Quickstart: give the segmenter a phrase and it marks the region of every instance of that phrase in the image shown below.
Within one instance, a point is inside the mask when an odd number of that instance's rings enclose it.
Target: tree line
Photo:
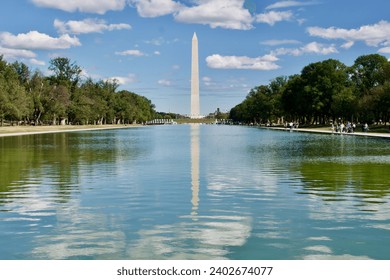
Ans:
[[[6,122],[13,123],[21,123],[37,125],[46,124],[120,124],[141,123],[153,119],[155,113],[154,106],[151,101],[144,97],[125,90],[118,91],[118,84],[115,80],[111,81],[94,81],[90,78],[83,80],[81,78],[82,68],[67,58],[60,57],[50,60],[49,70],[54,74],[45,77],[40,71],[33,71],[25,64],[20,62],[8,63],[0,55],[0,126]]]
[[[339,120],[357,122],[386,122],[390,120],[390,63],[386,57],[376,54],[358,56],[352,66],[348,66],[337,60],[331,59],[309,64],[302,69],[301,73],[287,77],[281,76],[274,79],[267,85],[261,85],[251,89],[245,100],[231,109],[229,116],[233,121],[247,123],[282,123],[286,121],[292,121],[307,124],[323,124]]]

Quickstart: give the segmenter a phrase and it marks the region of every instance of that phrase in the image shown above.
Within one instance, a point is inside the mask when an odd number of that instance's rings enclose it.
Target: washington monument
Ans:
[[[195,32],[192,39],[192,59],[191,80],[191,115],[190,117],[194,119],[201,118],[200,114],[199,97],[199,75],[198,54],[198,40]]]

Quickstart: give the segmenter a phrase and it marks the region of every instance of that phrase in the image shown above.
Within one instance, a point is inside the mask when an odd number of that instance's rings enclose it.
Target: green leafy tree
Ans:
[[[304,84],[305,98],[306,102],[309,103],[308,114],[312,117],[314,121],[324,123],[331,117],[331,107],[333,100],[333,96],[340,92],[345,91],[345,88],[349,86],[348,82],[349,80],[347,72],[347,67],[342,63],[334,59],[330,59],[324,61],[310,64],[303,68],[301,75]]]
[[[0,126],[3,126],[7,110],[7,104],[9,103],[8,98],[8,96],[6,86],[6,82],[3,76],[1,74],[0,76]]]
[[[15,121],[24,120],[39,124],[46,123],[57,124],[67,120],[75,124],[95,124],[144,122],[153,118],[156,114],[153,104],[149,99],[131,92],[125,91],[117,92],[119,85],[115,80],[94,82],[91,78],[84,82],[80,81],[81,68],[67,58],[56,58],[51,60],[49,68],[53,73],[51,77],[46,77],[36,70],[32,75],[30,70],[25,64],[17,62],[9,65],[0,55],[0,121],[2,125],[4,120]]]
[[[271,92],[272,113],[272,117],[273,121],[278,123],[283,122],[283,117],[282,119],[283,114],[282,97],[283,92],[288,81],[288,77],[284,76],[279,76],[272,80],[271,81],[269,85]]]
[[[386,81],[387,66],[389,63],[385,57],[378,54],[367,55],[359,56],[355,61],[354,65],[350,68],[351,78],[355,87],[359,99],[357,111],[358,109],[360,121],[371,122],[380,117],[381,113],[379,109],[380,105],[379,103],[381,98],[380,96],[382,91],[381,89]]]
[[[244,101],[232,108],[229,117],[235,121],[250,122],[264,121],[265,118],[272,119],[299,121],[301,123],[326,123],[337,118],[359,122],[370,122],[374,120],[389,120],[390,96],[390,64],[385,57],[374,54],[357,57],[353,66],[349,67],[337,60],[331,59],[309,64],[302,69],[301,73],[288,77],[278,77],[270,82],[269,86],[260,86],[253,88]]]
[[[29,83],[30,77],[31,72],[29,68],[26,64],[17,61],[13,63],[12,66],[15,70],[18,76],[19,81],[21,85],[25,85]]]
[[[230,118],[236,121],[243,121],[247,123],[265,123],[269,121],[272,115],[273,108],[272,93],[270,87],[266,86],[260,86],[252,89],[249,93],[246,98],[242,103],[231,110],[229,119]]]
[[[35,71],[31,77],[27,87],[28,94],[32,97],[32,106],[31,117],[36,125],[41,124],[41,118],[44,113],[50,109],[46,107],[45,108],[44,104],[51,86],[47,80],[39,71]]]
[[[75,62],[71,62],[69,58],[57,57],[58,58],[51,59],[49,63],[49,69],[55,74],[49,78],[52,84],[62,85],[68,87],[72,91],[74,90],[79,82],[82,70],[80,66],[78,66]]]
[[[102,95],[99,93],[101,90],[99,83],[95,83],[92,79],[87,79],[71,96],[71,104],[69,108],[69,112],[70,122],[78,124],[96,124],[105,109],[104,103],[102,106],[103,101],[100,96]]]
[[[353,87],[346,87],[336,92],[332,97],[331,111],[334,119],[336,118],[340,118],[347,119],[353,121],[355,121],[355,116],[357,115],[357,111],[358,101],[357,97],[353,90]]]
[[[304,86],[304,82],[300,75],[294,75],[289,77],[288,81],[283,90],[281,98],[281,102],[283,110],[285,113],[285,117],[290,120],[299,120],[299,122],[305,122],[310,110],[310,107],[306,101],[305,96]]]
[[[2,125],[5,118],[6,119],[12,121],[16,121],[27,120],[29,112],[31,101],[27,95],[24,87],[20,84],[18,74],[13,66],[4,61],[2,56],[0,56],[0,121]]]
[[[51,86],[50,90],[46,94],[43,102],[45,110],[44,118],[49,121],[54,125],[58,124],[63,121],[67,119],[68,115],[68,109],[70,105],[70,94],[67,87],[61,85],[56,87],[56,86]]]
[[[378,54],[371,54],[367,55],[360,56],[355,60],[354,64],[350,69],[351,74],[351,78],[354,83],[359,94],[359,97],[369,93],[370,90],[375,87],[384,83],[385,79],[383,74],[385,68],[388,63],[387,58]]]

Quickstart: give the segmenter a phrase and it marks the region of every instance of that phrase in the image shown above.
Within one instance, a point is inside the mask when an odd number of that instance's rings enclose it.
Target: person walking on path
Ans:
[[[364,132],[368,132],[369,128],[367,123],[365,123],[363,128],[364,130]]]

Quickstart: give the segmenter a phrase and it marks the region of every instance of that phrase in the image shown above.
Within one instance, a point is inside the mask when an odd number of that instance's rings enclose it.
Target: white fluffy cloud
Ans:
[[[290,1],[279,1],[281,2],[277,2],[266,7],[267,11],[269,9],[275,9],[286,8],[295,7],[306,6],[315,4],[315,2],[308,2]]]
[[[213,28],[221,27],[219,28],[242,30],[248,30],[253,28],[253,22],[263,22],[272,25],[279,21],[290,20],[294,17],[292,11],[270,11],[256,16],[252,16],[246,4],[246,0],[198,0],[186,1],[187,5],[177,0],[71,0],[64,1],[42,0],[30,0],[36,5],[42,7],[58,9],[69,12],[81,12],[103,14],[109,11],[114,11],[123,10],[127,4],[137,9],[138,14],[142,17],[158,17],[172,14],[175,19],[180,22],[194,24],[201,24],[208,25]],[[62,22],[57,22],[59,30],[63,33],[67,32],[76,34],[84,33],[90,28],[97,31],[89,31],[92,32],[101,32],[110,26],[101,27],[100,23],[94,22],[94,23],[82,21],[70,21],[66,23]],[[285,1],[280,1],[266,7],[265,10],[304,6],[313,4],[315,2]],[[129,26],[117,26],[113,28],[125,28]]]
[[[124,85],[132,83],[135,83],[137,81],[136,76],[135,74],[129,74],[126,76],[120,76],[112,77],[107,79],[108,81],[115,82],[120,85]]]
[[[172,82],[170,80],[162,79],[158,81],[158,84],[164,86],[171,86]]]
[[[8,32],[4,32],[0,33],[0,45],[7,48],[31,50],[32,49],[43,50],[47,50],[66,49],[75,46],[80,46],[81,44],[77,37],[72,37],[67,34],[65,34],[57,38],[54,38],[46,34],[41,33],[37,31],[29,31],[31,32],[14,35]]]
[[[218,54],[213,54],[215,55],[207,56],[206,60],[208,67],[212,68],[221,69],[238,69],[261,70],[274,70],[280,68],[275,62],[279,59],[273,55],[267,55],[260,57],[253,58],[245,56],[222,56]]]
[[[335,46],[336,45],[326,45],[319,43],[315,42],[311,42],[300,49],[303,53],[310,53],[326,55],[338,52]]]
[[[299,56],[305,54],[315,54],[326,55],[339,52],[338,51],[334,44],[330,45],[327,45],[316,42],[312,42],[300,48],[279,48],[272,52],[272,54],[276,56],[283,55],[288,55]]]
[[[7,59],[24,58],[26,58],[31,59],[36,57],[36,54],[30,50],[16,49],[5,48],[0,46],[0,54],[5,55],[3,56]]]
[[[347,43],[343,45],[346,48],[351,47],[355,41],[361,41],[365,42],[369,46],[379,47],[382,44],[390,44],[390,23],[386,21],[381,21],[375,24],[362,26],[357,29],[347,29],[332,27],[329,28],[313,27],[308,28],[307,30],[310,35],[326,39],[339,39],[347,41]]]
[[[131,25],[122,23],[120,24],[107,24],[104,20],[89,18],[81,21],[72,21],[64,22],[60,20],[56,19],[54,22],[54,27],[61,33],[75,34],[96,33],[100,33],[104,31],[108,31],[126,29],[131,29]]]
[[[202,80],[204,84],[204,85],[209,87],[215,85],[215,84],[210,77],[204,76],[203,78],[202,76]]]
[[[280,45],[295,44],[299,44],[302,42],[295,40],[284,39],[282,40],[268,40],[261,42],[262,45],[275,46]]]
[[[176,21],[185,23],[209,25],[212,29],[218,27],[227,29],[246,30],[253,29],[253,22],[261,22],[273,25],[277,22],[282,21],[291,20],[295,17],[292,11],[268,11],[265,13],[252,16],[245,3],[247,0],[198,0],[188,1],[192,5],[185,5],[179,1],[169,0],[129,0],[129,3],[135,7],[139,15],[143,17],[157,17],[172,14]],[[302,6],[312,4],[295,1],[282,1],[269,6],[265,9],[270,9],[287,7]]]
[[[44,63],[46,62],[36,59],[37,54],[29,50],[20,49],[16,49],[4,48],[0,46],[0,54],[3,55],[6,60],[18,60],[27,61],[32,64],[41,66],[46,64]]]
[[[109,0],[111,1],[103,0],[68,0],[64,1],[42,0],[30,0],[36,5],[42,7],[53,8],[58,9],[69,12],[73,12],[77,11],[91,13],[103,14],[108,11],[112,10],[116,11],[119,10],[123,10],[126,5],[126,0]]]
[[[145,54],[139,50],[124,50],[126,51],[117,52],[114,54],[125,56],[144,56]]]
[[[215,0],[211,1],[205,0],[195,0],[196,5],[191,7],[185,7],[180,9],[174,16],[177,21],[187,23],[203,24],[208,25],[213,28],[219,27],[229,29],[247,30],[253,28],[252,23],[253,19],[249,11],[244,8],[244,0]]]
[[[272,26],[276,23],[282,21],[288,21],[293,19],[294,17],[293,13],[290,11],[270,11],[270,12],[259,14],[256,17],[256,22],[266,23]]]
[[[138,14],[142,17],[157,17],[166,15],[171,14],[176,12],[183,7],[181,4],[172,0],[130,0],[130,3],[134,5],[136,7]]]
[[[354,44],[354,42],[352,41],[348,41],[350,42],[347,42],[341,45],[342,48],[347,49],[351,48]]]
[[[390,47],[385,47],[380,49],[377,51],[381,53],[386,53],[390,54]]]
[[[35,65],[44,66],[46,63],[44,61],[38,60],[34,58],[33,58],[29,60],[30,63]]]

